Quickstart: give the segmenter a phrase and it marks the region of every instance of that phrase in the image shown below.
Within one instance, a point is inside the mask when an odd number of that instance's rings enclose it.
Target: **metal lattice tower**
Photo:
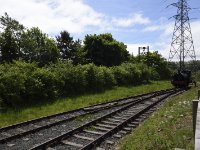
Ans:
[[[175,16],[173,16],[175,19],[175,23],[172,40],[170,52],[169,56],[169,60],[171,60],[176,56],[178,57],[180,65],[179,67],[181,67],[178,69],[182,70],[185,68],[184,63],[187,58],[187,61],[189,56],[194,62],[196,59],[196,57],[194,47],[191,30],[190,24],[190,20],[188,14],[191,9],[188,4],[187,1],[188,0],[178,0],[178,2],[176,3],[170,4],[178,8],[177,13]]]

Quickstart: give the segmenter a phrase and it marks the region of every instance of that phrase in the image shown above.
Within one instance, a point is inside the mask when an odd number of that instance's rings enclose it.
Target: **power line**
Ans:
[[[175,18],[175,22],[173,34],[172,39],[170,52],[169,56],[169,60],[171,60],[176,56],[178,57],[179,61],[179,69],[181,70],[185,69],[185,67],[184,63],[187,57],[189,57],[194,61],[196,61],[196,58],[192,36],[190,24],[190,20],[188,14],[191,9],[188,4],[187,1],[188,0],[178,0],[178,2],[176,3],[172,3],[171,6],[173,6],[177,8],[177,14],[172,17]]]

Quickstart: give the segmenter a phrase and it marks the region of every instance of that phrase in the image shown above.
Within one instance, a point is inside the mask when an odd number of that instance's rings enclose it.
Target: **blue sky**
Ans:
[[[150,45],[150,50],[158,50],[164,57],[168,58],[170,47],[171,38],[173,30],[174,20],[169,18],[176,14],[176,8],[172,7],[166,8],[170,3],[176,2],[179,0],[5,0],[0,0],[0,15],[4,15],[2,14],[7,11],[9,15],[28,27],[38,26],[44,32],[52,36],[58,35],[60,31],[65,30],[69,31],[74,38],[83,40],[86,34],[90,34],[111,33],[116,40],[124,42],[127,46],[130,53],[137,54],[137,47]],[[200,9],[195,9],[190,12],[190,18],[198,18],[191,21],[191,25],[197,58],[200,59],[200,41],[200,23]],[[200,0],[188,0],[189,5],[193,8],[200,8]]]

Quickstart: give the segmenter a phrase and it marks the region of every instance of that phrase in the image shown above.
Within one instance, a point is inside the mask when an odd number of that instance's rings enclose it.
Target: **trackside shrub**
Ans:
[[[114,66],[113,68],[112,66],[112,71],[114,75],[114,77],[117,83],[117,85],[128,85],[129,84],[127,79],[128,75],[129,74],[127,70],[121,66]]]
[[[125,67],[125,69],[128,73],[126,78],[128,83],[132,85],[140,83],[142,81],[141,78],[142,73],[138,66],[138,65],[130,63],[124,63],[121,65],[124,69]]]
[[[145,64],[138,64],[126,63],[121,64],[123,65],[117,66],[112,67],[112,71],[114,75],[117,82],[117,85],[134,85],[142,83],[142,82],[150,80],[152,76],[152,69],[147,67]]]
[[[12,64],[4,64],[0,65],[0,97],[1,97],[3,102],[9,105],[14,106],[21,105],[19,104],[25,103],[29,100],[25,99],[24,100],[24,95],[26,92],[26,86],[25,84],[27,80],[28,76],[30,76],[31,72],[35,70],[36,68],[36,64],[32,63],[28,63],[17,61]]]
[[[15,104],[19,104],[23,102],[23,98],[22,97],[23,93],[25,93],[25,87],[26,75],[22,73],[18,70],[17,69],[12,67],[3,74],[1,74],[0,79],[0,96],[6,104],[13,106],[15,106]]]
[[[32,102],[35,103],[42,100],[52,99],[58,96],[58,87],[61,83],[60,82],[55,75],[46,69],[42,68],[37,68],[36,64],[32,63],[18,62],[16,62],[12,64],[8,64],[0,65],[0,96],[4,102],[10,106],[16,107],[25,104]]]
[[[141,72],[140,81],[145,81],[148,82],[151,78],[152,80],[152,71],[153,69],[152,68],[148,68],[148,66],[144,64],[138,64],[138,68]]]
[[[29,63],[18,61],[11,64],[0,64],[0,97],[4,103],[9,105],[15,107],[26,104],[38,103],[42,101],[48,101],[56,98],[57,97],[66,96],[77,95],[90,92],[96,92],[105,90],[111,88],[115,86],[128,85],[136,85],[147,81],[151,79],[153,73],[154,76],[157,72],[143,64],[124,63],[119,66],[115,66],[110,68],[102,66],[97,66],[93,64],[79,65],[74,65],[69,61],[61,61],[41,68],[35,63]]]
[[[154,69],[152,69],[151,74],[151,79],[154,80],[160,80],[161,78],[159,73]]]
[[[104,78],[104,74],[103,70],[99,67],[98,67],[93,64],[88,64],[83,66],[84,73],[87,83],[87,91],[93,91],[95,92],[104,90],[105,81]]]
[[[37,101],[50,99],[54,99],[55,97],[59,96],[59,85],[62,84],[61,81],[59,81],[55,73],[52,72],[46,69],[42,68],[39,68],[32,72],[33,73],[29,76],[28,76],[25,84],[26,90],[24,94],[25,98],[26,98],[30,100],[37,100]]]
[[[99,68],[103,71],[104,81],[104,87],[105,89],[110,88],[116,85],[117,83],[114,75],[111,69],[106,67],[101,67]]]
[[[59,62],[59,63],[48,66],[48,69],[56,74],[56,76],[61,83],[59,87],[60,91],[60,95],[65,96],[73,95],[76,94],[80,94],[86,92],[86,90],[87,80],[86,82],[84,71],[81,65],[75,66],[72,63],[68,62]]]

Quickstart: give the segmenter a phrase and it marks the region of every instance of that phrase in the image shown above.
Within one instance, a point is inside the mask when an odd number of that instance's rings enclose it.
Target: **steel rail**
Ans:
[[[123,122],[118,125],[112,129],[108,131],[104,134],[102,135],[98,138],[86,145],[82,148],[79,150],[86,150],[94,148],[95,146],[101,143],[105,139],[110,136],[114,134],[115,133],[120,130],[130,122],[133,120],[134,120],[140,116],[144,113],[146,112],[153,107],[165,99],[172,95],[176,93],[176,91],[175,91],[171,93],[170,93],[165,96],[161,98],[157,101],[148,106],[141,110],[140,110],[134,115],[130,117]]]
[[[56,125],[69,121],[70,121],[78,117],[94,113],[100,111],[98,110],[107,109],[111,107],[115,107],[124,105],[129,104],[135,101],[129,101],[129,102],[121,104],[122,105],[116,105],[118,104],[112,105],[108,105],[105,107],[98,109],[93,110],[93,109],[89,111],[87,110],[85,113],[73,116],[66,119],[64,119],[57,121],[56,122],[45,125],[22,132],[12,135],[12,136],[1,139],[0,140],[0,144],[7,142],[16,138],[18,138],[29,134],[34,133],[43,129],[49,128]],[[19,126],[25,125],[27,123],[34,123],[40,120],[46,119],[49,118],[49,119],[53,117],[58,115],[59,114],[56,114],[52,116],[49,116],[37,119],[32,121],[28,121],[21,124],[17,124],[13,126],[9,126],[5,128],[2,128],[2,132],[3,131],[15,128]],[[161,91],[157,91],[152,93],[143,94],[126,98],[115,100],[114,102],[118,101],[118,102],[129,99],[134,98],[146,96],[158,93],[163,91],[162,89]],[[64,112],[66,113],[70,113],[81,110],[79,109],[77,110],[70,111],[68,112]],[[103,103],[100,105],[107,104],[114,103],[112,102],[114,101],[107,103]],[[93,105],[95,106],[90,106],[92,107],[97,106],[99,105]],[[60,113],[59,115],[62,114],[64,114],[65,113]],[[168,89],[166,90],[170,90],[172,89]],[[88,108],[90,107],[86,107],[84,108]]]
[[[159,92],[161,91],[154,91],[156,92],[151,92],[143,94],[135,95],[137,96],[132,96],[124,98],[113,100],[109,102],[105,102],[96,104],[91,106],[84,107],[73,110],[68,111],[54,114],[52,115],[44,116],[39,118],[26,121],[15,124],[0,128],[0,132],[6,130],[11,129],[15,127],[26,125],[30,123],[30,124],[41,121],[41,120],[48,119],[59,116],[64,115],[65,115],[76,112],[80,111],[84,111],[89,109],[90,108],[103,105],[107,104],[111,104],[115,102],[119,102],[127,99],[135,98],[139,97],[144,96],[155,93]],[[171,89],[166,89],[169,90]]]
[[[76,115],[68,118],[57,121],[56,122],[45,125],[35,128],[31,129],[27,131],[22,132],[12,135],[12,136],[1,139],[0,140],[0,144],[2,144],[9,141],[17,138],[22,137],[29,134],[34,133],[43,129],[50,128],[50,127],[58,125],[65,122],[70,121],[78,117],[84,116],[85,115],[92,114],[98,112],[98,111],[103,109],[107,109],[111,107],[113,107],[111,108],[121,106],[135,102],[137,103],[140,102],[136,99],[133,100],[122,104],[109,105],[100,109],[96,109],[91,111],[86,111],[85,113]],[[144,96],[148,96],[148,94],[143,94],[142,97]],[[159,92],[157,92],[153,93],[154,94]],[[151,92],[150,95],[152,95],[152,94]],[[129,99],[131,98],[126,98]],[[15,125],[14,127],[16,127]]]
[[[164,91],[165,93],[166,94],[171,92],[175,89],[171,89],[169,90],[163,90],[159,93],[156,93],[147,98],[145,98],[141,100],[139,100],[135,102],[131,103],[108,114],[105,114],[105,115],[94,120],[84,124],[84,125],[81,126],[65,133],[50,140],[46,141],[43,143],[37,145],[29,149],[30,150],[44,149],[48,146],[54,143],[56,143],[60,141],[65,138],[66,138],[79,131],[80,131],[86,127],[93,125],[97,122],[98,122],[119,112],[123,111],[135,105],[136,104],[151,98],[155,97],[155,95],[158,96],[163,94]]]

